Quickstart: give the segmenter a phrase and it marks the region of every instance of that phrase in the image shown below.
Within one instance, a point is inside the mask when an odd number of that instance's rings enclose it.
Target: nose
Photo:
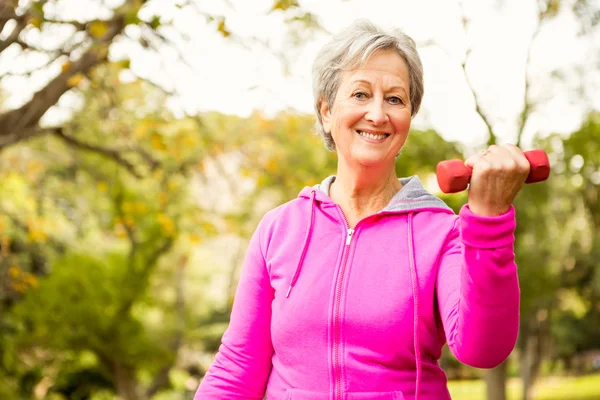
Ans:
[[[373,124],[373,125],[378,126],[382,125],[389,121],[389,117],[384,107],[384,104],[382,100],[377,100],[373,99],[368,106],[367,112],[365,116],[365,119]]]

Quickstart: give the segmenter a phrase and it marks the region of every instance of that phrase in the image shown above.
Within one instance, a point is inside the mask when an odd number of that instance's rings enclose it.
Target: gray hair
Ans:
[[[342,72],[356,69],[364,65],[376,51],[387,49],[395,50],[406,62],[408,69],[410,81],[410,96],[411,116],[415,116],[419,110],[424,91],[423,76],[423,67],[413,39],[396,28],[388,33],[367,20],[357,20],[351,25],[333,37],[318,53],[312,67],[314,104],[317,116],[315,127],[316,131],[323,139],[326,148],[331,151],[335,151],[335,145],[332,135],[324,129],[320,112],[321,101],[326,101],[332,109],[340,83]]]

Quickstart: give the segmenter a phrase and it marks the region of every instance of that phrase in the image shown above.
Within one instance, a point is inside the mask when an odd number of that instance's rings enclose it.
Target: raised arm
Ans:
[[[223,336],[221,345],[213,363],[203,379],[195,395],[194,400],[249,399],[263,400],[267,382],[270,373],[273,350],[270,333],[271,313],[271,303],[274,296],[264,258],[260,238],[260,224],[250,242],[236,292],[229,326]]]
[[[438,303],[448,344],[453,355],[463,363],[480,368],[493,368],[506,359],[513,349],[517,339],[519,324],[519,310],[520,294],[516,265],[514,259],[514,248],[515,212],[513,206],[503,215],[492,217],[482,217],[476,215],[465,205],[461,210],[455,225],[448,237],[440,259],[436,289],[438,297]]]

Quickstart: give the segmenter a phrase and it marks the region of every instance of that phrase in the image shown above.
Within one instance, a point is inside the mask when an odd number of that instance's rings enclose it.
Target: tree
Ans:
[[[571,3],[552,0],[537,0],[535,4],[537,8],[535,29],[528,41],[528,48],[524,68],[523,93],[520,110],[517,116],[514,132],[499,133],[491,107],[486,107],[482,98],[482,91],[473,85],[468,72],[469,60],[472,54],[472,49],[468,47],[460,64],[464,74],[466,83],[473,96],[475,112],[481,117],[488,134],[487,145],[500,143],[503,137],[513,137],[513,143],[521,147],[524,143],[524,134],[531,118],[545,99],[533,97],[531,90],[535,80],[530,71],[532,51],[539,35],[556,16],[568,9],[573,13],[580,23],[580,32],[582,36],[589,35],[593,32],[599,21],[600,10],[595,2],[579,1]],[[542,323],[543,327],[538,324],[531,326],[532,315],[543,316],[549,300],[543,300],[547,293],[551,292],[554,285],[549,284],[542,286],[529,285],[525,284],[526,288],[522,291],[523,299],[521,328],[519,342],[521,362],[521,373],[525,378],[524,399],[528,399],[528,394],[539,366],[539,360],[535,361],[529,360],[530,354],[526,349],[537,348],[540,355],[544,336],[548,331],[548,324]],[[485,373],[488,400],[506,400],[506,379],[507,371],[506,362],[502,365]],[[545,249],[538,251],[519,248],[520,260],[519,259],[521,283],[527,282],[527,276],[540,276],[539,271],[528,271],[528,268],[537,268],[537,257],[549,258],[551,253]],[[536,204],[550,194],[544,185],[525,189],[520,197]],[[542,206],[539,210],[533,210],[530,214],[519,212],[519,227],[526,225],[541,225],[539,221],[545,217]],[[545,231],[538,229],[526,233],[522,229],[517,234],[517,245],[529,235],[540,238],[545,236]],[[469,32],[471,20],[463,7],[462,2],[458,2],[462,12],[462,24],[467,34]],[[527,204],[520,203],[520,207],[528,207]],[[506,2],[498,2],[500,8]],[[537,304],[538,299],[545,306]],[[550,282],[552,273],[547,276]],[[544,293],[540,293],[541,286]],[[543,77],[551,80],[551,77]]]
[[[112,388],[125,399],[145,399],[170,385],[169,376],[183,342],[188,318],[183,287],[183,277],[194,242],[217,234],[213,218],[204,214],[192,196],[191,173],[200,170],[200,164],[207,152],[202,143],[203,129],[195,119],[176,120],[163,109],[165,94],[139,81],[114,86],[120,66],[107,65],[91,73],[92,84],[84,91],[85,106],[68,124],[58,128],[74,142],[67,144],[55,135],[31,139],[25,148],[9,149],[4,155],[10,162],[3,166],[1,191],[2,255],[0,269],[8,278],[1,294],[6,313],[2,313],[3,332],[7,332],[0,348],[4,361],[0,375],[16,376],[18,390],[25,398],[51,368],[57,372],[52,390],[84,390],[74,384],[84,375],[90,379],[86,391],[94,391],[94,384]],[[134,154],[116,150],[106,163],[108,149],[136,148]],[[157,327],[149,317],[157,314],[165,324]],[[149,382],[140,381],[140,372],[153,377]],[[79,139],[84,133],[88,142],[84,145]]]
[[[176,43],[187,40],[172,23],[159,15],[155,6],[156,0],[125,0],[121,6],[111,8],[102,1],[93,1],[90,6],[98,9],[98,14],[110,17],[81,20],[72,20],[61,17],[61,0],[9,0],[0,2],[0,30],[6,27],[7,33],[6,39],[0,41],[0,56],[14,57],[16,67],[27,57],[33,55],[39,56],[45,60],[42,64],[27,70],[9,70],[0,80],[16,76],[30,80],[39,70],[55,75],[26,102],[19,107],[0,113],[0,150],[24,140],[41,135],[59,132],[59,127],[41,126],[40,121],[49,109],[54,106],[63,95],[79,85],[97,67],[111,61],[110,53],[113,45],[126,43],[130,46],[140,46],[149,51],[159,52],[165,46],[179,51],[179,61],[186,64],[185,56]],[[168,12],[192,13],[213,26],[223,37],[237,40],[229,29],[223,16],[215,15],[202,11],[195,0],[182,0],[161,6],[173,8]],[[298,1],[274,1],[271,11],[291,13],[288,22],[298,22],[304,26],[314,27],[318,25],[313,15],[308,12],[299,12]],[[51,46],[42,40],[45,36],[57,38]],[[63,133],[58,135],[70,144],[69,138]],[[130,59],[119,60],[127,68]]]

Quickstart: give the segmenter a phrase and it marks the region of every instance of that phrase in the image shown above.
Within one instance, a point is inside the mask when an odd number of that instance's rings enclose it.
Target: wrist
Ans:
[[[504,206],[487,206],[469,202],[469,208],[472,213],[478,216],[487,217],[493,217],[502,215],[507,213],[512,205]]]

